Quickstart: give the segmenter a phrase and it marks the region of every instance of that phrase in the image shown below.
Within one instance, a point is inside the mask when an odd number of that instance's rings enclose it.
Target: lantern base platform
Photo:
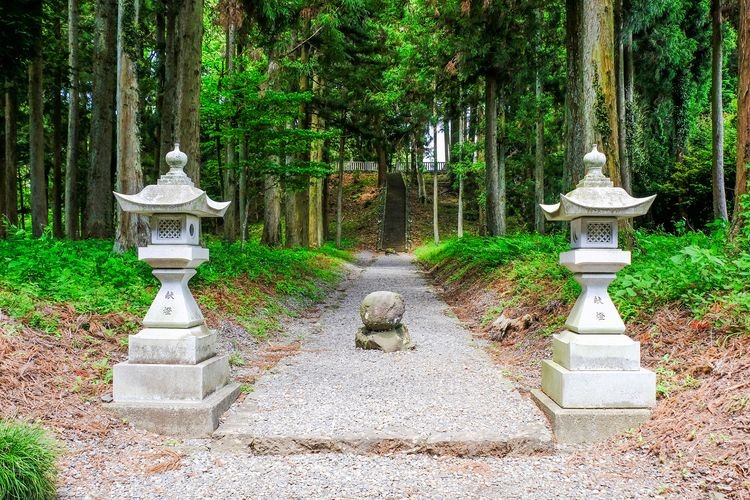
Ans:
[[[232,383],[220,388],[201,401],[195,402],[156,402],[152,401],[142,402],[116,402],[103,406],[136,428],[165,435],[185,437],[209,437],[218,426],[220,417],[226,412],[240,393],[240,384]]]
[[[229,371],[228,355],[213,357],[194,365],[180,364],[137,364],[126,361],[115,365],[113,369],[113,398],[116,403],[133,402],[200,402],[229,382]]]
[[[564,408],[576,408],[587,409],[591,408],[606,409],[653,408],[656,403],[656,378],[655,373],[644,368],[634,371],[612,370],[569,370],[550,360],[543,360],[542,365],[542,391]]]
[[[532,398],[548,419],[557,442],[564,444],[577,444],[598,442],[637,427],[650,418],[651,410],[643,408],[615,409],[570,409],[561,407],[539,389],[533,389],[531,393]]]

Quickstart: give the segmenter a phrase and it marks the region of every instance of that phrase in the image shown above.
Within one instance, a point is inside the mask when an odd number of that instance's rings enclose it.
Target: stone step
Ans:
[[[437,435],[426,437],[389,436],[378,434],[369,434],[345,435],[334,438],[306,436],[261,436],[250,433],[225,431],[213,433],[214,440],[211,446],[212,451],[261,455],[291,455],[328,452],[364,455],[372,454],[383,455],[395,453],[466,457],[491,456],[495,457],[550,454],[554,451],[553,443],[547,434],[510,436],[506,438],[477,436],[469,433],[465,435]]]

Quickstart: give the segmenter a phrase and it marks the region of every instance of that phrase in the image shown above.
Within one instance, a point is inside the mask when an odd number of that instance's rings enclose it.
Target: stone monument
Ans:
[[[616,188],[602,172],[606,157],[594,147],[584,158],[585,177],[572,192],[560,196],[560,202],[554,205],[541,205],[547,220],[571,222],[570,242],[573,249],[560,255],[560,263],[574,273],[574,278],[582,287],[582,291],[567,319],[564,331],[553,336],[553,359],[542,361],[542,389],[531,391],[534,399],[549,418],[558,441],[571,443],[595,441],[636,426],[650,417],[650,410],[655,404],[655,373],[640,367],[640,344],[624,334],[625,325],[608,293],[608,285],[616,278],[615,273],[631,263],[631,253],[618,249],[618,220],[646,214],[655,197],[634,198],[621,188]]]
[[[366,296],[360,304],[360,316],[365,326],[357,331],[355,338],[355,346],[365,349],[376,349],[389,352],[411,349],[415,347],[412,341],[407,328],[401,322],[405,309],[404,301],[400,294],[388,291],[376,291]]]
[[[200,246],[201,217],[222,217],[230,203],[213,202],[205,192],[197,188],[183,170],[188,157],[177,146],[165,156],[170,170],[159,178],[157,184],[146,186],[140,193],[133,195],[114,193],[118,203],[123,211],[149,216],[149,245],[138,248],[138,257],[154,268],[153,273],[162,284],[143,321],[144,329],[129,337],[128,360],[113,367],[113,409],[135,426],[160,433],[192,436],[209,435],[218,425],[218,418],[231,404],[239,393],[239,385],[229,383],[229,365],[227,357],[216,354],[216,332],[207,328],[201,311],[188,287],[188,282],[196,273],[195,268],[209,260],[209,250]]]

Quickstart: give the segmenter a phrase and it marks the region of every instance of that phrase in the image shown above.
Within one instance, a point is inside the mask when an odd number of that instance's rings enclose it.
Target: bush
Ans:
[[[55,462],[60,448],[43,428],[18,422],[0,421],[0,499],[46,499],[55,497],[55,483],[56,471]]]

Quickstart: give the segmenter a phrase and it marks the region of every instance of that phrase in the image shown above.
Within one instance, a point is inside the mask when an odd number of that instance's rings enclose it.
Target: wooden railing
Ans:
[[[358,171],[371,172],[377,172],[378,168],[378,163],[374,161],[344,161],[344,170],[348,172]],[[400,172],[407,171],[410,169],[409,165],[403,162],[395,162],[390,170]],[[435,162],[429,161],[422,162],[422,172],[433,172],[435,168]],[[437,171],[441,172],[446,170],[447,162],[437,162]]]

